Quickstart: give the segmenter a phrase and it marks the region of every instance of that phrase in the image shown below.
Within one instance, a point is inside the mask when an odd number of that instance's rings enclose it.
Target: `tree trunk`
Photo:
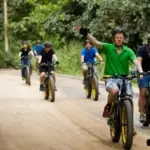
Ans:
[[[5,52],[8,52],[9,50],[8,37],[8,31],[7,33],[8,29],[8,22],[7,9],[7,0],[4,0],[4,36],[5,48]]]

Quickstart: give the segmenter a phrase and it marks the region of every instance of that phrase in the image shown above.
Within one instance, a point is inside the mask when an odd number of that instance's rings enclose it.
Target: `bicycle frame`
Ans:
[[[87,65],[88,67],[87,78],[90,83],[92,78],[95,74],[97,77],[97,73],[94,67],[96,66],[96,63],[92,64],[93,63],[88,63]]]

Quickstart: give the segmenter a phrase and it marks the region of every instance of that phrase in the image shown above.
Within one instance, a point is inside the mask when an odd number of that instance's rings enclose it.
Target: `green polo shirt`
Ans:
[[[129,72],[129,63],[134,61],[136,59],[136,55],[134,53],[131,49],[124,45],[122,48],[122,50],[120,54],[118,54],[116,48],[114,44],[104,43],[102,43],[102,47],[106,56],[105,66],[104,73],[105,77],[107,75],[116,75],[127,74],[128,76]]]

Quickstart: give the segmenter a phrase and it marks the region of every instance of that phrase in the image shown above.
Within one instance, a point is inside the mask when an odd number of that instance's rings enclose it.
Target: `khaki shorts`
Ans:
[[[86,71],[87,69],[88,71],[88,67],[87,64],[84,63],[84,65],[83,63],[81,68]]]

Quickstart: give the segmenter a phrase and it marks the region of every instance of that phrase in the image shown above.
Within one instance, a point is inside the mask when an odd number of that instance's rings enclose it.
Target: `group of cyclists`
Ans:
[[[36,58],[36,63],[38,67],[40,76],[40,91],[44,91],[44,79],[45,73],[47,70],[47,68],[43,66],[40,66],[41,63],[52,63],[54,61],[57,63],[55,64],[59,64],[59,62],[54,50],[53,50],[51,42],[46,41],[44,44],[41,44],[40,40],[37,40],[36,44],[35,44],[32,49],[27,41],[24,41],[23,43],[23,47],[20,49],[19,56],[21,59],[21,74],[23,81],[25,77],[24,73],[24,69],[25,63],[26,63],[30,64],[31,68],[32,71],[32,67],[30,57],[31,56]],[[54,69],[53,67],[53,73],[52,71],[54,81],[56,82],[55,74]],[[25,57],[28,57],[28,62],[25,62]],[[55,90],[57,90],[56,88],[55,86]]]
[[[125,32],[119,28],[115,29],[112,33],[112,37],[113,43],[104,43],[99,41],[89,33],[89,30],[85,28],[77,27],[78,32],[88,39],[85,42],[85,48],[81,52],[81,59],[83,78],[83,85],[86,81],[87,67],[87,62],[94,63],[98,59],[102,63],[103,59],[98,52],[94,45],[98,47],[103,50],[106,57],[105,64],[104,72],[105,82],[105,86],[108,93],[108,99],[103,111],[103,117],[109,118],[111,106],[115,99],[122,84],[123,84],[121,79],[115,79],[109,78],[113,75],[120,75],[124,74],[128,75],[130,74],[129,67],[131,62],[136,66],[139,76],[138,80],[139,90],[139,109],[140,115],[139,120],[142,124],[146,119],[145,111],[146,97],[146,92],[148,85],[150,81],[150,75],[143,76],[143,72],[147,72],[150,71],[150,65],[148,65],[150,62],[150,34],[148,35],[147,40],[147,44],[144,45],[138,48],[137,53],[137,57],[135,54],[132,49],[131,49],[124,44],[126,36]],[[30,47],[27,41],[24,41],[23,46],[19,52],[19,56],[21,59],[21,69],[22,79],[24,79],[23,69],[24,65],[24,61],[23,57],[26,56],[31,55],[36,57],[38,66],[42,63],[46,63],[55,61],[58,65],[59,62],[54,50],[53,50],[51,42],[46,42],[42,45],[38,39],[33,48]],[[47,69],[43,67],[39,67],[40,79],[40,91],[44,91],[44,78],[46,70]],[[129,95],[133,95],[132,87],[130,81],[126,82],[127,91]],[[53,67],[53,78],[56,83],[55,71]],[[29,63],[31,63],[30,60],[29,58]],[[55,86],[55,90],[57,90],[56,88]]]
[[[147,72],[150,71],[150,64],[149,66],[150,60],[150,34],[148,34],[147,40],[147,44],[144,45],[138,48],[137,53],[137,57],[132,50],[124,44],[125,42],[126,35],[124,31],[123,30],[119,28],[115,29],[112,33],[112,37],[113,43],[104,43],[99,41],[89,33],[89,30],[85,28],[77,27],[76,29],[78,30],[80,34],[81,34],[88,39],[86,42],[85,47],[82,51],[81,54],[81,58],[83,74],[83,83],[85,83],[85,75],[87,68],[86,63],[89,62],[95,62],[95,58],[97,57],[100,62],[104,59],[99,55],[97,50],[93,47],[94,45],[98,47],[102,50],[103,50],[106,57],[105,64],[104,74],[105,80],[105,86],[108,93],[108,97],[107,102],[104,108],[103,115],[104,116],[102,117],[109,118],[111,106],[113,101],[114,101],[122,84],[122,80],[120,79],[116,79],[108,78],[114,75],[122,75],[124,74],[129,75],[130,71],[129,70],[130,62],[132,62],[135,66],[138,72],[139,76],[138,80],[139,92],[139,110],[140,114],[139,121],[142,123],[146,121],[145,106],[146,104],[147,88],[150,81],[150,77],[149,75],[145,76],[143,76],[143,72]],[[127,82],[126,85],[128,94],[133,96],[133,91],[130,82]]]

